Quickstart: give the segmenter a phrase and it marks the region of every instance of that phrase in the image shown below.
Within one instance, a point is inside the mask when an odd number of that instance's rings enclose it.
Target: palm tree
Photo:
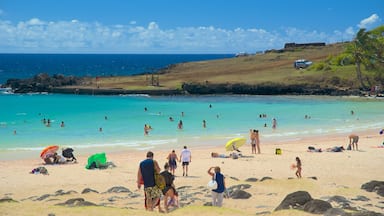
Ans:
[[[350,54],[354,60],[356,67],[356,75],[361,87],[366,90],[366,87],[363,81],[363,79],[361,69],[361,64],[368,65],[369,65],[370,57],[370,53],[372,50],[372,37],[370,36],[370,32],[366,32],[366,28],[365,30],[364,28],[359,30],[356,36],[352,42],[347,46],[346,52]]]

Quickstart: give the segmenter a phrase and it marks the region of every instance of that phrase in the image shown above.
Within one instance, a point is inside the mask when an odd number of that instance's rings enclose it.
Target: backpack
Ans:
[[[155,183],[158,188],[162,190],[165,188],[166,184],[166,182],[164,176],[161,175],[155,171],[154,178],[155,176]]]
[[[31,172],[33,174],[42,174],[47,175],[49,174],[47,169],[44,167],[36,167],[38,168],[34,168]]]

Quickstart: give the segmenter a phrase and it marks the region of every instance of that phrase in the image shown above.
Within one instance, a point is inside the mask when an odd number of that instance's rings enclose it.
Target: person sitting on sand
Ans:
[[[336,147],[328,148],[325,150],[328,152],[341,152],[345,150],[343,146],[334,146]]]
[[[53,156],[53,163],[56,164],[63,164],[67,162],[65,158],[60,155],[59,155],[55,152]]]
[[[224,154],[220,154],[215,152],[212,152],[211,155],[211,157],[216,158],[228,158],[230,157]]]
[[[306,151],[311,152],[322,152],[322,149],[320,148],[316,148],[312,146],[308,146],[308,150]]]

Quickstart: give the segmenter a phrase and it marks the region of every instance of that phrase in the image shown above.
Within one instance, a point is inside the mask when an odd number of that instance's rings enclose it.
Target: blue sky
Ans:
[[[247,52],[252,53],[269,49],[280,49],[288,42],[304,43],[309,42],[321,42],[332,43],[351,40],[360,28],[372,29],[383,24],[384,0],[353,0],[347,1],[325,0],[172,0],[0,0],[0,53],[228,53]]]

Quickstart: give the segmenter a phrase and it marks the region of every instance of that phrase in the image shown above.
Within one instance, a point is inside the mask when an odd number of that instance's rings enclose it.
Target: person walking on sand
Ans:
[[[252,154],[256,154],[256,150],[255,135],[255,131],[254,129],[250,129],[250,134],[251,146],[251,150]]]
[[[355,147],[357,151],[358,150],[358,146],[359,136],[355,134],[351,134],[350,136],[349,134],[349,146],[352,147],[348,149],[356,150],[355,149]]]
[[[225,178],[221,171],[220,167],[216,166],[217,167],[211,167],[208,169],[208,173],[217,183],[217,188],[212,190],[212,206],[216,206],[221,207],[223,202],[225,187],[226,189],[225,182]],[[212,170],[213,168],[214,172]]]
[[[297,177],[298,178],[302,178],[301,174],[302,168],[302,166],[301,161],[299,157],[296,157],[296,164],[295,166],[297,169],[295,173]]]
[[[165,163],[164,167],[164,171],[160,173],[164,178],[166,183],[165,187],[162,191],[164,196],[164,207],[167,213],[168,211],[168,207],[171,205],[178,206],[178,197],[177,199],[178,194],[177,193],[173,181],[174,183],[174,175],[172,175],[169,171],[170,166],[169,165],[168,163]]]
[[[258,130],[254,130],[255,138],[255,144],[257,149],[257,153],[259,154],[261,153],[260,148],[260,143],[259,132]],[[255,152],[256,154],[256,149]]]
[[[182,162],[183,172],[183,176],[188,176],[188,168],[189,164],[191,161],[191,152],[188,148],[187,150],[187,146],[184,146],[184,148],[181,152],[179,162]]]
[[[175,150],[172,150],[172,151],[167,157],[168,162],[170,170],[173,176],[174,174],[175,176],[175,171],[177,167],[178,156],[177,155],[175,152]]]
[[[160,173],[160,168],[157,162],[158,161],[153,160],[154,155],[152,151],[148,151],[146,157],[148,157],[144,160],[140,162],[139,167],[137,174],[137,186],[139,190],[141,187],[142,182],[144,186],[145,198],[145,202],[146,210],[153,211],[154,208],[159,201],[162,194],[162,191],[156,186],[155,182],[154,173],[155,171],[159,173]],[[159,209],[160,213],[162,211],[160,205],[159,204]]]

